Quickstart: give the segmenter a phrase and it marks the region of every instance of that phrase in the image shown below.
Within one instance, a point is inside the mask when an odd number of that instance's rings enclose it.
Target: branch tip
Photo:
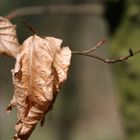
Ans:
[[[131,48],[130,47],[129,52],[130,56],[133,56],[134,54]]]

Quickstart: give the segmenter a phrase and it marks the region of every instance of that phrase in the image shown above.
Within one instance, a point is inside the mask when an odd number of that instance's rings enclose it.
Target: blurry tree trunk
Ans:
[[[108,65],[98,62],[95,60],[81,56],[73,56],[72,60],[72,64],[70,70],[66,86],[64,90],[60,100],[63,98],[63,102],[61,105],[61,116],[58,120],[58,139],[63,140],[86,140],[84,139],[93,140],[93,139],[100,140],[125,140],[124,132],[120,114],[118,108],[115,89],[113,83],[110,70]],[[65,42],[71,42],[67,44],[74,50],[90,48],[106,35],[107,31],[105,23],[102,17],[82,16],[78,16],[80,17],[75,17],[65,18],[65,22],[59,25],[63,31],[63,38]],[[101,49],[98,52],[99,55],[107,56],[106,55],[105,49]],[[56,22],[56,26],[58,26],[58,22]]]
[[[66,94],[70,94],[65,99],[65,104],[63,104],[64,111],[62,116],[64,116],[62,120],[63,128],[60,124],[61,136],[60,140],[86,140],[84,139],[91,140],[95,139],[98,140],[124,140],[124,134],[121,122],[121,118],[118,109],[118,105],[116,101],[115,94],[116,94],[112,80],[111,73],[108,65],[95,61],[91,59],[79,56],[73,56],[72,67],[71,78],[72,76],[71,82],[73,86],[77,88],[72,90],[75,93],[63,93]],[[94,45],[98,40],[103,38],[107,32],[104,20],[100,17],[95,18],[95,17],[88,16],[86,17],[78,17],[76,20],[75,18],[68,20],[67,31],[67,37],[72,40],[73,43],[72,46],[80,46],[74,49],[85,49]],[[101,49],[97,54],[105,56],[105,49]],[[73,29],[76,32],[71,32],[73,28],[78,28],[78,31]],[[75,119],[75,123],[71,121]]]

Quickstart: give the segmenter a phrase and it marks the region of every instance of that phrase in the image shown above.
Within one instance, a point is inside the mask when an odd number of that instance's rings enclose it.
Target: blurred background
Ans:
[[[135,56],[127,61],[115,64],[105,64],[94,59],[83,56],[73,56],[72,59],[67,80],[54,105],[54,109],[46,115],[46,121],[44,127],[40,128],[39,124],[29,139],[32,140],[82,140],[140,140],[140,62],[139,64],[140,54]],[[59,14],[47,13],[36,15],[25,16],[14,18],[13,17],[12,22],[17,25],[17,32],[20,43],[32,34],[22,22],[23,19],[35,28],[39,35],[44,36],[51,36],[63,39],[63,46],[68,45],[71,50],[84,50],[92,47],[99,41],[106,37],[109,39],[107,41],[102,47],[97,50],[95,54],[108,58],[116,58],[128,54],[128,50],[130,47],[133,51],[140,49],[140,0],[27,0],[0,0],[0,15],[3,16],[18,8],[33,6],[51,6],[74,5],[93,6],[91,13],[87,13],[85,8],[83,8],[83,14],[67,14],[63,13]],[[15,133],[14,126],[16,122],[16,108],[11,113],[7,115],[5,110],[11,99],[13,94],[13,89],[10,70],[14,67],[15,60],[5,56],[0,56],[0,140],[10,140]]]

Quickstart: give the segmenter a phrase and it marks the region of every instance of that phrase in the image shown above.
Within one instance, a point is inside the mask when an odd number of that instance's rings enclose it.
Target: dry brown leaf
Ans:
[[[0,54],[5,54],[13,57],[16,58],[17,52],[18,54],[19,45],[16,34],[16,26],[11,23],[8,19],[1,17],[0,18]]]
[[[47,112],[51,110],[57,94],[59,90],[61,84],[66,80],[68,68],[70,64],[71,55],[71,51],[68,47],[60,48],[62,41],[58,39],[51,37],[47,37],[43,39],[36,35],[30,37],[26,40],[24,42],[20,48],[19,54],[17,55],[17,59],[15,67],[12,71],[13,76],[13,80],[15,91],[14,96],[7,110],[11,110],[12,106],[16,106],[18,111],[18,121],[15,128],[17,133],[14,138],[16,140],[27,140],[30,135],[34,129],[37,123],[42,120]]]

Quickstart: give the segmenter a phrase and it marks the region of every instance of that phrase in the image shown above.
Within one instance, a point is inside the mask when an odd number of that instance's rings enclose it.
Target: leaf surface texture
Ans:
[[[23,42],[20,48],[19,52],[17,56],[15,67],[12,71],[14,88],[14,96],[12,100],[7,109],[8,111],[12,109],[13,106],[16,106],[18,111],[18,120],[16,126],[15,125],[16,130],[16,134],[14,137],[15,140],[27,140],[30,135],[39,121],[44,120],[45,114],[52,109],[52,107],[58,92],[61,86],[67,78],[67,74],[70,63],[71,57],[71,52],[69,48],[67,47],[60,48],[62,40],[55,38],[51,37],[41,38],[37,35],[33,35]]]
[[[11,23],[8,19],[1,17],[0,18],[0,54],[5,54],[12,57],[16,58],[17,52],[18,54],[19,44],[17,39],[16,30],[16,26]]]

